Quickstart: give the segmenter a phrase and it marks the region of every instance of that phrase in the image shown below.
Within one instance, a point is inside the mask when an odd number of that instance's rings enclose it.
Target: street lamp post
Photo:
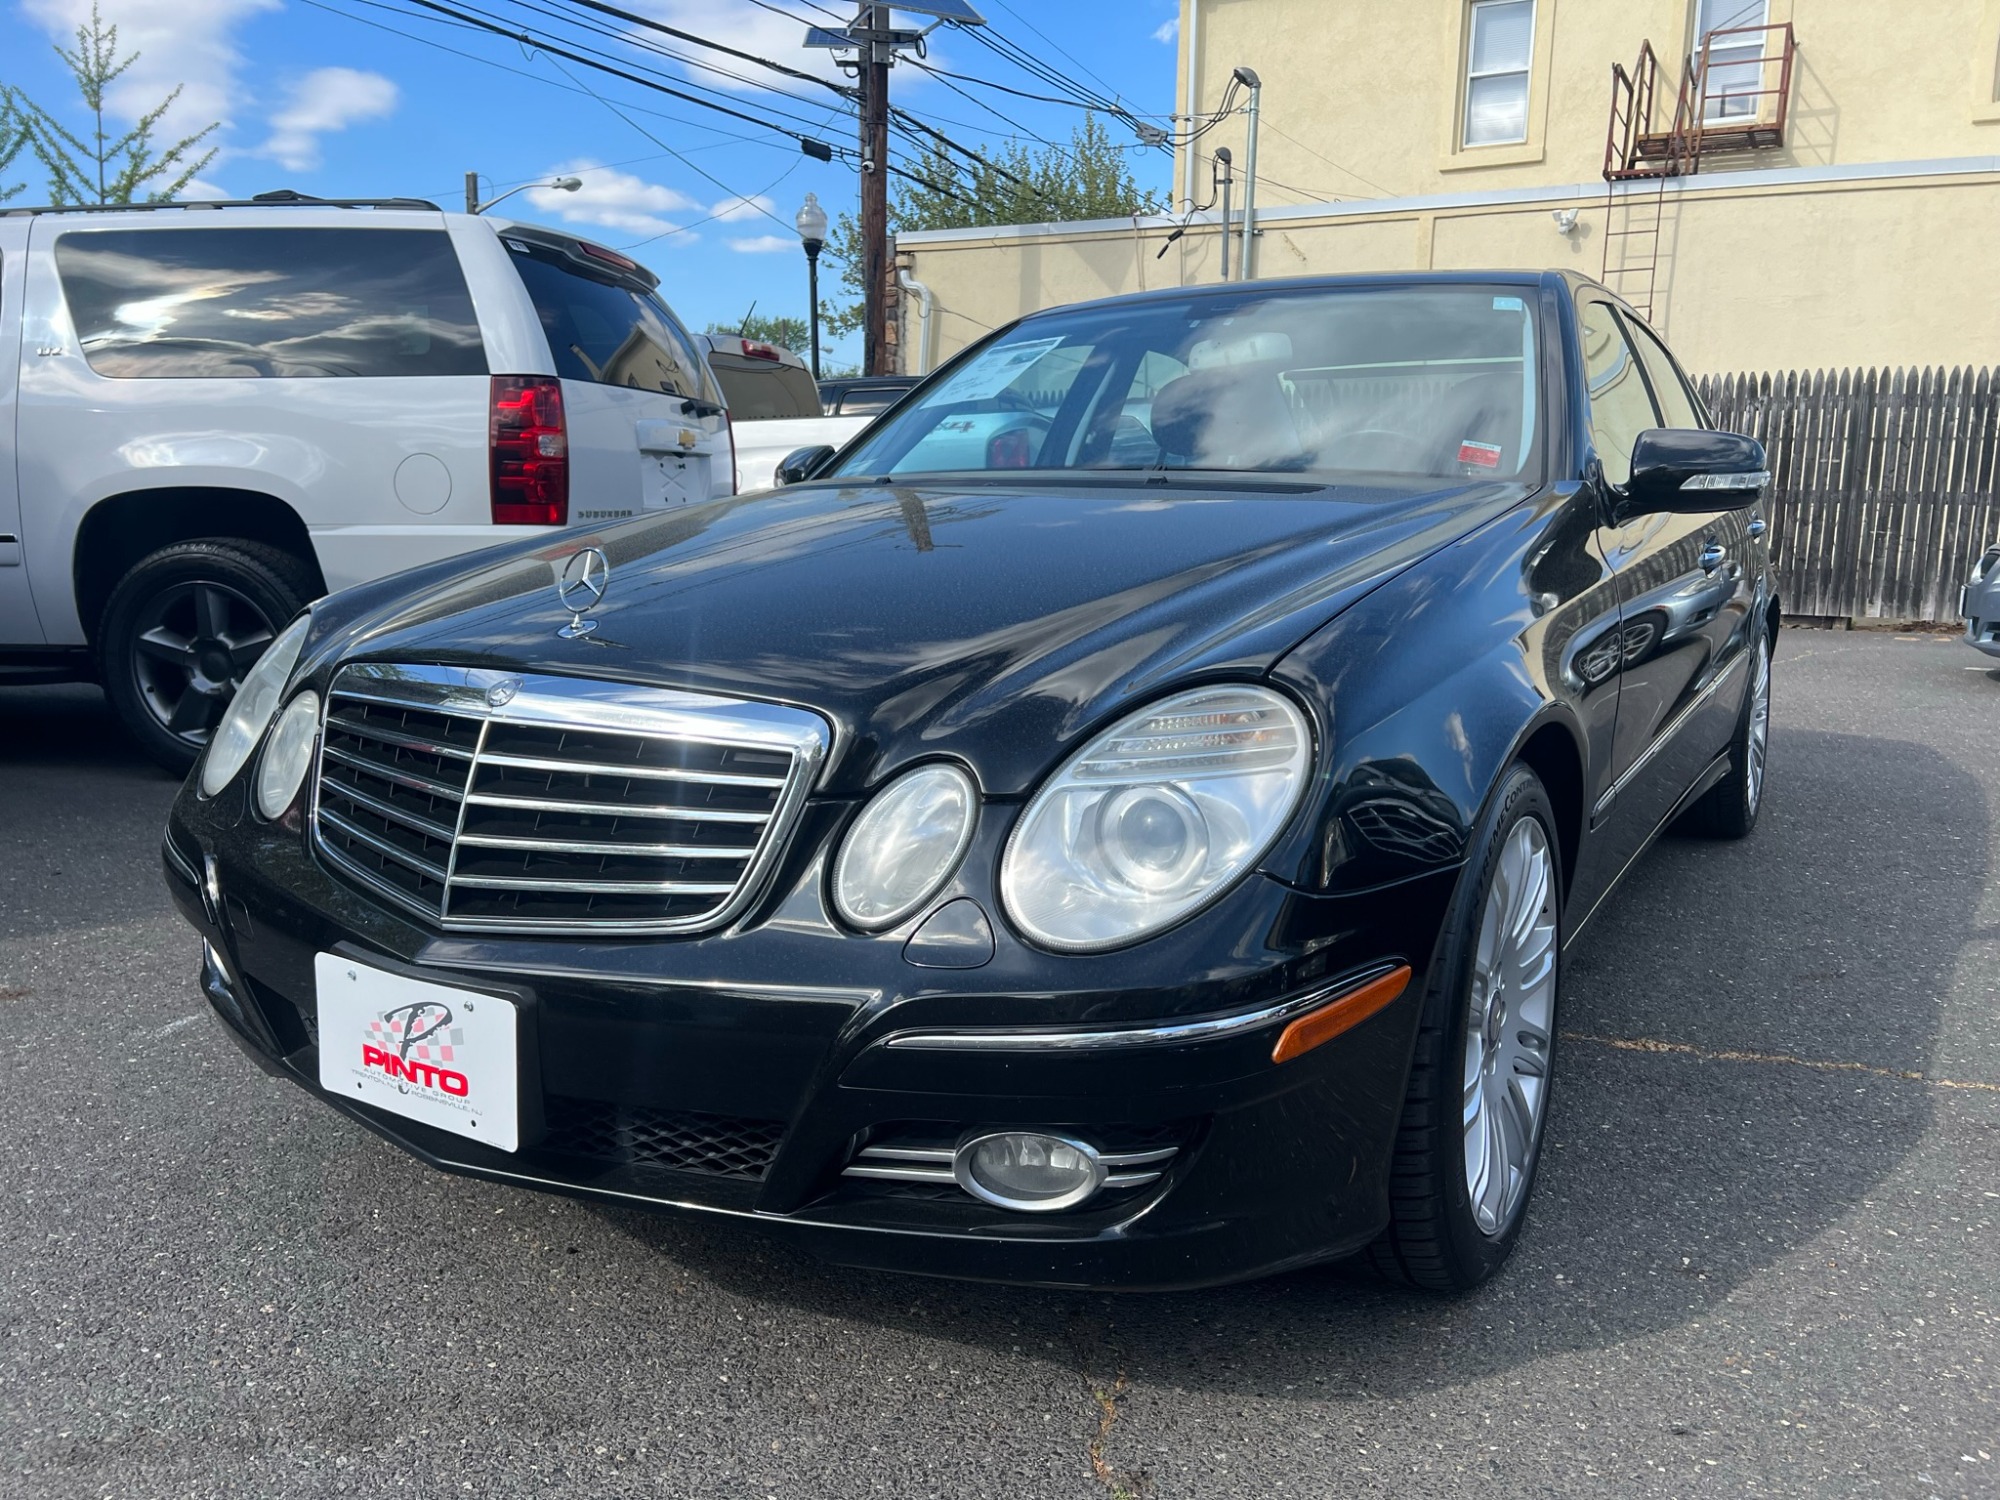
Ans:
[[[826,237],[828,220],[814,193],[809,192],[796,216],[795,223],[808,261],[809,279],[809,314],[811,370],[816,383],[820,376],[819,331],[819,312],[817,290],[817,262]]]
[[[484,201],[479,200],[477,194],[477,173],[467,172],[466,177],[466,191],[467,213],[472,214],[481,214],[507,197],[530,188],[544,188],[567,192],[576,192],[583,186],[580,178],[572,176],[558,177],[546,182],[533,182],[521,184]]]

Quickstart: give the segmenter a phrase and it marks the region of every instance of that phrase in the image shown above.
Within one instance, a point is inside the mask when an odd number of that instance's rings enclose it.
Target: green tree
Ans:
[[[4,174],[28,145],[28,135],[26,123],[15,103],[13,91],[4,85],[0,85],[0,174]],[[17,183],[10,186],[0,176],[0,202],[4,202],[22,191],[24,184]]]
[[[751,314],[734,325],[718,322],[712,323],[706,328],[707,333],[742,337],[755,341],[771,343],[795,352],[804,352],[809,345],[810,333],[807,320],[802,317]]]
[[[49,197],[52,204],[122,204],[169,201],[212,161],[216,153],[214,146],[195,157],[195,150],[220,126],[218,121],[161,149],[152,134],[182,91],[178,86],[120,136],[108,135],[105,122],[105,98],[108,87],[138,60],[137,52],[118,58],[118,27],[104,23],[95,4],[88,24],[77,28],[75,52],[58,46],[54,49],[71,71],[92,122],[85,136],[77,135],[48,110],[13,89],[16,112],[23,120],[28,143],[49,174]],[[5,164],[4,147],[0,147],[0,166]]]
[[[1113,143],[1105,126],[1088,113],[1068,144],[1031,148],[1016,142],[978,162],[969,162],[933,141],[909,173],[923,182],[895,179],[888,214],[890,232],[1127,217],[1161,211],[1160,197],[1139,187],[1125,150]],[[863,296],[861,231],[854,213],[843,212],[830,238],[829,249],[842,260],[840,283],[856,298]],[[846,335],[862,326],[862,304],[858,301],[845,305],[822,305],[822,321],[829,335]]]

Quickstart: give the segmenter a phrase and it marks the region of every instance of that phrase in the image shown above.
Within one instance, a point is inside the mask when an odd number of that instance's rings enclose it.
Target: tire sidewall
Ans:
[[[224,541],[204,541],[170,546],[143,559],[121,578],[106,603],[97,637],[99,679],[121,723],[146,755],[175,774],[186,775],[202,752],[166,730],[154,717],[140,687],[134,661],[138,622],[153,599],[168,589],[199,583],[217,584],[241,594],[266,616],[275,635],[306,603],[288,580],[253,555]]]
[[[1441,1229],[1462,1285],[1470,1286],[1487,1278],[1506,1260],[1525,1220],[1532,1200],[1553,1097],[1561,1006],[1564,926],[1562,850],[1552,804],[1540,780],[1526,766],[1516,765],[1502,778],[1484,820],[1451,911],[1427,1003],[1427,1022],[1441,1033],[1435,1128],[1444,1207]],[[1526,817],[1540,822],[1556,879],[1556,991],[1551,1016],[1549,1061],[1534,1142],[1521,1199],[1512,1217],[1496,1236],[1483,1233],[1474,1217],[1465,1171],[1461,1094],[1467,1041],[1466,1019],[1479,926],[1500,854],[1515,827]]]

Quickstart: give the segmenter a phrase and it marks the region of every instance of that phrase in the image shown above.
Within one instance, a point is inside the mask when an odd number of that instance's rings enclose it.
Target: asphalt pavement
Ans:
[[[1350,1271],[1319,1270],[1199,1295],[1116,1297],[1019,1291],[842,1271],[799,1259],[753,1232],[584,1205],[437,1174],[251,1067],[210,1022],[194,988],[198,947],[163,895],[156,848],[174,785],[129,752],[92,689],[0,689],[0,1495],[153,1497],[373,1495],[791,1497],[1768,1496],[2000,1495],[2000,675],[1948,640],[1797,630],[1778,652],[1770,795],[1762,827],[1742,845],[1662,840],[1570,958],[1549,1157],[1518,1254],[1494,1285],[1459,1301],[1412,1296]]]

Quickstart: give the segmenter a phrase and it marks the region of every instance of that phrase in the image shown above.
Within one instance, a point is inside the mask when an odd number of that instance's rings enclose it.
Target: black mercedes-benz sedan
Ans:
[[[511,545],[321,599],[258,662],[172,811],[163,854],[168,886],[205,941],[201,985],[222,1025],[261,1065],[433,1165],[516,1185],[757,1223],[836,1263],[1060,1286],[1194,1287],[1363,1252],[1424,1288],[1469,1288],[1498,1269],[1522,1227],[1556,1078],[1563,956],[1633,860],[1673,821],[1729,838],[1751,831],[1763,792],[1775,599],[1758,443],[1714,429],[1667,348],[1603,287],[1563,274],[1465,273],[1225,284],[1117,298],[1024,317],[963,353],[843,451],[794,454],[784,488]],[[538,485],[561,487],[560,455],[515,455]]]

